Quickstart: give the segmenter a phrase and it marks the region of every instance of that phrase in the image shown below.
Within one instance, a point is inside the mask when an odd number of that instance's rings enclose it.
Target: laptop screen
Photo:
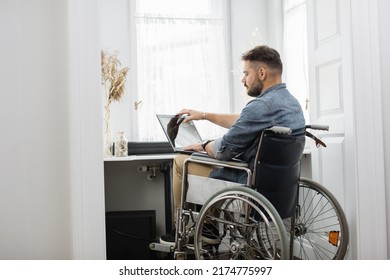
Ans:
[[[164,115],[158,114],[157,117],[166,135],[174,150],[180,150],[185,147],[193,144],[202,142],[202,140],[197,129],[196,130],[195,124],[191,121],[184,123],[184,117],[179,117],[176,115]]]

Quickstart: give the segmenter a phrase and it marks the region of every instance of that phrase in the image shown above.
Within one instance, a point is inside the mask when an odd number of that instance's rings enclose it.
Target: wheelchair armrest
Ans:
[[[235,168],[242,169],[248,168],[249,164],[245,162],[241,161],[223,161],[212,158],[205,154],[201,153],[193,153],[190,158],[189,160],[191,161],[195,161],[199,163],[203,163],[205,164],[218,166]]]
[[[292,129],[288,127],[274,126],[272,127],[266,130],[268,130],[278,134],[283,134],[290,135],[292,133]]]

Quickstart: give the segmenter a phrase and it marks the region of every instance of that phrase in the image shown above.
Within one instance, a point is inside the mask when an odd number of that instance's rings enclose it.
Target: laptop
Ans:
[[[156,114],[158,120],[168,140],[171,145],[174,152],[189,154],[191,154],[195,151],[185,150],[183,149],[190,145],[197,143],[201,143],[202,139],[193,121],[189,121],[185,123],[183,121],[185,118],[185,116],[172,115],[162,114]]]

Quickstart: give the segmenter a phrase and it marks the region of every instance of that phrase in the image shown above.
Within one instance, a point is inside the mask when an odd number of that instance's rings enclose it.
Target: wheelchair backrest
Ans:
[[[294,136],[276,133],[270,130],[266,130],[261,133],[257,154],[254,162],[253,179],[253,188],[266,197],[271,202],[278,212],[282,219],[291,217],[294,213],[298,188],[298,183],[300,175],[300,161],[305,145],[305,135]]]

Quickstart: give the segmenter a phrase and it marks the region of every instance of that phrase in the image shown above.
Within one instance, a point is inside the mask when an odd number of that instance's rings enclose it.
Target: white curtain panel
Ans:
[[[284,70],[284,79],[290,92],[298,99],[304,110],[306,121],[309,124],[309,112],[307,106],[307,100],[309,96],[307,49],[307,37],[306,14],[306,4],[304,0],[283,0],[284,8],[284,40],[283,44],[284,48],[283,52],[284,56],[283,58]]]
[[[226,21],[222,1],[210,0],[165,1],[153,0],[142,0],[137,2],[136,28],[137,40],[138,82],[138,100],[142,100],[142,106],[138,111],[138,131],[141,141],[155,141],[166,139],[155,117],[156,113],[174,114],[184,108],[189,108],[204,111],[212,111],[229,112],[230,108],[229,80],[229,68],[226,34]],[[211,123],[198,122],[196,124],[204,138],[215,138],[223,132]]]

